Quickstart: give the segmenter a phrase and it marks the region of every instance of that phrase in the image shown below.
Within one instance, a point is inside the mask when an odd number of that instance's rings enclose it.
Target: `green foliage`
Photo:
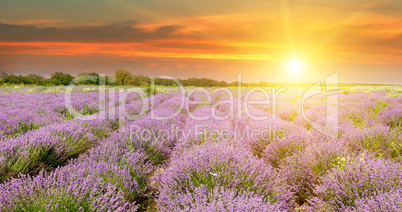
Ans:
[[[99,74],[92,72],[94,73],[81,73],[73,80],[78,83],[76,84],[83,85],[99,85],[100,83],[100,78]]]
[[[29,74],[31,75],[27,75],[26,77],[28,84],[30,84],[42,86],[46,84],[46,79],[42,76],[34,74]]]
[[[21,135],[24,134],[28,131],[33,129],[37,129],[39,127],[37,127],[32,123],[29,124],[25,123],[18,122],[19,128],[19,132],[15,134],[17,135]]]
[[[9,178],[17,176],[19,173],[35,175],[42,169],[49,170],[61,166],[66,165],[70,159],[76,158],[83,153],[92,148],[98,138],[99,139],[106,137],[110,131],[102,131],[95,127],[88,125],[94,137],[91,136],[86,133],[81,134],[78,136],[72,136],[68,133],[57,133],[50,135],[56,139],[59,139],[60,146],[64,146],[62,152],[55,150],[60,147],[56,145],[38,145],[27,150],[19,149],[15,152],[22,152],[27,151],[26,155],[22,155],[18,154],[13,156],[7,157],[5,162],[0,165],[0,183],[3,182]]]
[[[59,113],[63,115],[64,115],[64,116],[66,120],[70,120],[74,119],[74,117],[69,111],[67,108],[62,108],[64,109],[59,110],[61,109],[55,109],[55,112]]]
[[[162,78],[154,78],[154,81],[155,85],[170,86],[178,86],[176,82],[174,80]]]
[[[71,83],[72,82],[74,78],[69,74],[65,74],[60,72],[56,72],[52,74],[50,80],[49,78],[49,83],[50,83],[54,85],[67,85]]]
[[[154,201],[153,196],[150,194],[148,194],[147,199],[148,200],[143,203],[140,203],[139,205],[139,209],[143,211],[157,211],[154,207],[155,202]]]
[[[229,84],[223,81],[220,82],[216,80],[204,78],[188,78],[190,79],[183,80],[181,81],[184,86],[188,86],[203,87],[227,87]]]
[[[40,75],[32,74],[26,76],[20,75],[9,74],[3,71],[0,72],[0,85],[26,85],[49,86],[66,86],[74,80],[81,85],[100,85],[99,81],[104,81],[105,85],[116,86],[145,86],[150,84],[151,78],[147,76],[139,75],[133,75],[130,71],[122,69],[118,69],[112,77],[106,76],[102,79],[99,74],[94,72],[90,73],[80,73],[77,77],[73,77],[72,75],[59,72],[53,73],[49,79],[47,79]],[[298,87],[306,87],[311,85],[308,83],[269,83],[265,82],[253,83],[245,83],[236,81],[228,83],[228,82],[205,78],[196,78],[194,77],[178,81],[184,86],[201,87],[236,87],[240,83],[242,87],[281,87],[285,86]],[[346,94],[348,93],[352,93],[359,89],[367,90],[367,87],[377,85],[373,84],[356,84],[344,83],[339,86],[343,87],[342,93]],[[155,85],[166,86],[179,86],[174,80],[155,77],[154,79]],[[376,89],[382,89],[382,90],[395,92],[395,87],[384,86]],[[379,108],[374,108],[374,112],[382,107],[380,104]],[[395,94],[399,96],[400,92]]]
[[[55,168],[65,164],[68,158],[61,158],[56,152],[55,147],[37,146],[37,147],[29,149],[28,153],[27,153],[26,157],[13,157],[7,158],[6,162],[0,168],[0,182],[3,182],[9,178],[17,176],[19,173],[26,174],[37,174],[42,168],[46,168],[50,167]]]
[[[157,88],[155,86],[153,87],[150,85],[147,86],[143,88],[144,93],[145,93],[149,96],[154,95],[158,92]]]
[[[86,104],[85,104],[82,110],[81,115],[85,115],[84,116],[92,114],[88,109],[88,105]]]
[[[114,76],[115,81],[117,85],[128,85],[132,75],[131,74],[129,71],[121,69],[117,70],[116,69]]]
[[[76,112],[80,114],[78,115],[84,116],[91,115],[100,111],[95,108],[90,109],[86,103],[81,110]],[[75,118],[73,114],[71,114],[67,108],[62,108],[64,109],[55,109],[55,112],[59,113],[63,115],[64,115],[64,119],[69,120],[71,120]]]

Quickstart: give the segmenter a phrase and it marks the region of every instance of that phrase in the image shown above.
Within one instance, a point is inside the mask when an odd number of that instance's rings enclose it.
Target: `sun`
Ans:
[[[291,59],[293,60],[288,61],[287,65],[287,69],[293,74],[300,73],[303,69],[303,64],[301,60],[295,59]]]

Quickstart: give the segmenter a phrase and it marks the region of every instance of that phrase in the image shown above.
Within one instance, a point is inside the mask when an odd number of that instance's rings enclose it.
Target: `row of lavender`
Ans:
[[[110,101],[120,97],[118,92],[111,94],[104,94],[105,98],[104,102],[106,107],[100,112],[85,116],[80,116],[72,120],[58,121],[54,124],[50,124],[41,127],[13,137],[5,137],[0,140],[0,183],[12,177],[16,177],[20,174],[28,174],[35,175],[42,170],[51,170],[59,166],[65,165],[70,159],[75,158],[94,146],[100,140],[108,136],[108,134],[118,129],[121,122],[118,116],[120,108],[119,103]],[[139,108],[138,101],[141,101],[142,95],[124,95],[126,100],[122,102],[122,109],[127,114],[139,112],[134,109]],[[91,98],[82,98],[88,96],[83,96],[77,93],[79,98],[75,105],[83,104],[86,101],[91,101]],[[34,94],[30,98],[36,98],[36,102],[32,100],[32,104],[40,104],[43,96]],[[100,96],[97,94],[93,94],[88,97]],[[55,103],[60,99],[56,98]],[[45,116],[43,119],[50,118]],[[50,123],[52,120],[46,120]]]
[[[402,211],[402,134],[401,130],[402,120],[401,98],[388,97],[386,92],[358,92],[340,95],[339,116],[339,131],[337,137],[332,139],[320,133],[305,122],[300,111],[302,106],[309,118],[323,124],[335,119],[327,114],[327,107],[334,107],[325,103],[325,95],[314,98],[302,105],[297,95],[282,95],[278,101],[278,119],[259,121],[245,116],[241,119],[219,121],[212,119],[197,121],[187,119],[184,128],[186,133],[198,125],[205,126],[205,130],[197,134],[182,136],[176,145],[172,159],[166,169],[158,175],[159,191],[158,207],[163,211],[286,211],[295,209],[313,211]],[[260,137],[235,136],[237,129],[247,129],[251,132],[266,129],[273,125],[287,135],[275,140],[272,136],[265,140]],[[261,105],[247,108],[251,114],[271,117],[273,110],[272,106]],[[209,113],[214,102],[193,111],[201,117]],[[229,107],[221,105],[218,109],[220,113],[227,114]],[[210,135],[227,129],[231,133]],[[263,99],[262,95],[256,95],[254,99]]]
[[[66,106],[66,99],[64,94],[60,93],[14,93],[12,94],[0,94],[0,139],[25,133],[30,130],[39,128],[46,125],[56,123],[60,123],[66,120],[74,118],[72,114],[70,114]],[[71,93],[71,106],[76,111],[84,115],[89,115],[98,112],[99,108],[99,95],[96,93]]]
[[[55,211],[86,211],[135,210],[139,207],[133,202],[143,199],[147,187],[147,177],[158,163],[161,155],[167,156],[155,147],[149,147],[144,143],[127,143],[130,126],[127,126],[126,134],[119,132],[110,134],[113,130],[113,124],[121,120],[106,124],[102,121],[97,120],[93,121],[80,121],[74,122],[82,130],[87,132],[79,133],[77,129],[72,130],[66,129],[56,131],[51,129],[49,135],[57,134],[63,136],[66,131],[76,134],[73,139],[64,139],[53,142],[44,142],[39,145],[30,145],[25,142],[30,149],[35,149],[39,146],[50,148],[57,148],[56,157],[64,157],[63,162],[67,155],[77,153],[73,148],[85,148],[92,147],[87,154],[80,154],[79,158],[69,163],[58,164],[59,168],[28,175],[21,175],[6,182],[0,188],[4,192],[0,202],[0,209],[7,211],[23,210],[44,211],[48,210]],[[141,112],[142,103],[148,99],[129,98],[126,107],[131,111]],[[170,98],[175,94],[166,94],[156,96],[155,103],[157,105]],[[95,135],[96,139],[91,141],[93,131],[102,133]],[[27,137],[37,131],[32,132],[18,138]],[[65,146],[69,144],[73,144],[72,149]],[[113,113],[118,113],[118,108],[114,109]],[[105,138],[100,142],[93,142],[102,138]],[[38,168],[42,166],[39,164],[34,165]],[[149,114],[143,119],[148,120]],[[63,154],[67,150],[69,154]],[[72,141],[66,143],[65,140]],[[112,112],[108,109],[107,113]]]
[[[385,92],[342,94],[340,100],[340,122],[338,138],[332,139],[319,133],[311,126],[305,122],[300,112],[301,105],[298,95],[282,95],[278,100],[277,118],[260,121],[248,117],[245,110],[234,111],[234,116],[243,118],[217,120],[211,116],[211,110],[223,118],[230,110],[228,103],[215,106],[219,101],[231,99],[222,92],[213,93],[212,101],[194,104],[170,120],[154,120],[150,114],[130,123],[124,132],[116,132],[66,166],[58,168],[51,172],[42,172],[36,176],[23,175],[0,186],[1,193],[0,206],[3,210],[63,211],[67,210],[99,211],[144,209],[147,198],[156,197],[157,208],[163,211],[287,211],[298,207],[308,210],[341,211],[396,211],[401,209],[402,199],[401,185],[402,181],[401,156],[402,149],[400,128],[402,121],[400,106],[402,102],[400,98],[387,97]],[[157,102],[154,114],[162,116],[172,115],[180,106],[181,96],[173,94],[156,95]],[[326,117],[327,106],[324,97],[318,97],[303,105],[306,113],[312,120],[322,123],[334,117]],[[236,136],[236,130],[240,129],[252,131],[266,130],[269,126],[281,129],[279,137],[269,136],[265,139],[253,136]],[[271,117],[274,112],[272,105],[256,105],[248,107],[247,114]],[[130,130],[133,126],[151,134],[147,136],[134,136]],[[185,100],[206,100],[202,92],[192,96],[187,96]],[[142,102],[133,102],[131,110],[139,112]],[[255,94],[252,99],[263,99],[263,95]],[[209,117],[203,120],[197,120],[193,117]],[[230,101],[235,104],[244,101],[244,94],[241,101]],[[224,131],[229,133],[215,133]]]
[[[111,90],[118,90],[122,89],[126,91],[133,91],[140,92],[145,89],[142,87],[128,87],[118,86],[120,87],[112,86],[89,86],[75,85],[70,86],[48,86],[26,87],[22,87],[18,86],[14,87],[0,87],[0,93],[62,93],[69,92],[80,93],[97,92],[101,90],[108,92]],[[158,87],[157,89],[159,93],[167,93],[178,90],[178,88],[172,87]]]
[[[23,134],[30,130],[39,128],[48,124],[56,123],[60,123],[66,120],[72,119],[76,116],[70,112],[69,107],[81,115],[90,115],[98,112],[109,105],[109,101],[115,101],[117,106],[119,100],[118,93],[138,93],[134,96],[144,95],[141,88],[130,88],[124,87],[120,88],[108,87],[98,87],[94,86],[90,87],[75,86],[73,87],[24,87],[20,88],[6,87],[0,88],[0,139],[6,137],[10,137]],[[158,89],[158,92],[168,93],[173,89]],[[113,100],[106,97],[111,93],[115,93]]]

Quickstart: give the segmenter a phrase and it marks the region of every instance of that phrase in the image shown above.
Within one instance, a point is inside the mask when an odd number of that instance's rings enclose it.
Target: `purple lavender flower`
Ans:
[[[376,198],[377,195],[393,191],[393,190],[401,187],[402,181],[402,172],[401,165],[398,163],[386,160],[375,159],[370,155],[360,155],[357,157],[352,157],[341,160],[339,164],[324,176],[321,180],[321,184],[316,187],[315,194],[318,196],[310,201],[312,211],[324,207],[332,209],[330,210],[343,211],[352,209],[355,210],[357,201],[361,205],[365,200],[364,199]]]
[[[232,194],[227,198],[237,201],[237,198],[244,203],[244,198],[263,203],[285,210],[289,207],[288,200],[290,194],[285,187],[277,184],[277,176],[272,167],[265,165],[263,161],[257,159],[242,149],[224,142],[219,142],[195,146],[172,160],[169,167],[156,179],[160,182],[159,190],[161,195],[157,201],[159,206],[162,210],[182,210],[186,211],[198,209],[205,210],[203,207],[211,208],[214,203],[214,199],[227,192]],[[223,199],[216,204],[232,204]],[[246,206],[239,205],[238,207],[253,207],[252,205]]]

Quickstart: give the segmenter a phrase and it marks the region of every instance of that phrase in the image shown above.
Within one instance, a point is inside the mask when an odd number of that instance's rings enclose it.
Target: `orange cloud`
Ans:
[[[64,55],[76,55],[107,54],[125,57],[143,57],[236,60],[253,61],[283,61],[294,55],[298,55],[312,62],[362,63],[371,64],[402,64],[402,57],[400,53],[402,46],[402,18],[384,14],[374,14],[368,10],[379,8],[387,8],[386,4],[368,3],[363,5],[368,11],[358,11],[347,15],[339,11],[346,10],[350,11],[356,9],[360,5],[352,3],[343,5],[328,2],[315,5],[302,4],[267,13],[253,13],[245,12],[233,14],[223,14],[199,16],[172,15],[165,24],[163,18],[157,23],[139,25],[133,22],[118,24],[89,24],[65,25],[59,20],[44,20],[38,23],[55,25],[47,29],[23,27],[22,31],[16,31],[16,36],[10,32],[8,37],[0,37],[0,54]],[[64,32],[72,36],[52,36],[53,41],[40,40],[41,35],[47,31],[51,31],[55,35],[60,35]],[[35,36],[27,41],[20,41],[26,37],[17,33],[34,32]],[[7,24],[28,24],[33,22],[27,21],[7,22]],[[333,8],[335,12],[330,13],[318,9],[326,7]],[[78,34],[82,31],[89,32],[90,37],[85,37],[86,33]],[[311,8],[317,9],[315,14],[310,12]],[[11,40],[19,36],[19,40]],[[283,12],[288,12],[284,17]],[[171,25],[173,19],[175,25]],[[156,67],[150,64],[150,68]]]
[[[187,49],[168,47],[158,47],[158,42],[148,44],[138,43],[82,43],[48,42],[0,42],[0,54],[22,54],[45,55],[78,55],[101,54],[112,54],[127,57],[150,57],[173,58],[183,58],[218,59],[249,60],[265,60],[270,58],[265,55],[255,55],[251,57],[248,55],[237,55],[236,52],[232,53],[223,51],[223,53],[218,53],[211,52],[210,54],[208,49],[193,49],[189,48]]]
[[[147,66],[152,69],[160,65],[159,63],[148,63]]]
[[[176,67],[177,68],[181,69],[182,68],[186,68],[187,66],[188,65],[181,64],[177,64]]]

